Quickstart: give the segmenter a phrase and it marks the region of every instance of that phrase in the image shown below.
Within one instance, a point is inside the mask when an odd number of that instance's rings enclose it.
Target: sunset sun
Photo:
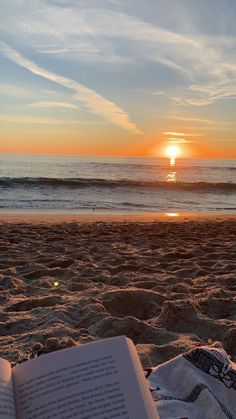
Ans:
[[[169,145],[166,149],[166,153],[167,157],[171,159],[175,159],[180,156],[181,152],[180,147],[176,145],[172,144],[173,145]]]

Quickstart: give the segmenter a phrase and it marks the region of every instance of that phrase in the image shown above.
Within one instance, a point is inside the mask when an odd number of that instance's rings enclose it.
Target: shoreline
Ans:
[[[126,222],[169,222],[198,221],[209,220],[207,221],[228,220],[236,220],[236,212],[232,213],[206,212],[171,212],[133,213],[118,212],[92,211],[69,211],[47,210],[43,211],[29,210],[17,210],[1,211],[0,209],[0,223],[40,223],[62,223],[66,222],[70,223],[77,222],[75,223],[106,222],[115,222],[119,223]]]

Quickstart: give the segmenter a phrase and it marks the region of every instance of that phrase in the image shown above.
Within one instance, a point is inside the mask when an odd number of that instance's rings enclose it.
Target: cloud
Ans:
[[[195,141],[191,140],[188,140],[184,138],[165,138],[164,141],[170,142],[176,144],[192,143],[196,142]]]
[[[173,120],[177,120],[193,123],[195,123],[203,125],[210,125],[214,126],[217,125],[217,121],[209,119],[186,116],[176,115],[171,115],[169,118]]]
[[[152,90],[136,89],[135,88],[135,92],[136,92],[149,95],[155,95],[159,96],[160,95],[164,95],[165,93],[165,91],[163,90],[154,90],[156,89]]]
[[[84,103],[87,108],[94,113],[102,117],[106,120],[125,129],[134,134],[141,134],[142,132],[130,121],[127,113],[115,104],[93,90],[71,79],[47,70],[39,66],[32,61],[26,58],[17,51],[9,46],[4,42],[0,42],[0,52],[7,58],[20,66],[41,77],[56,83],[74,91],[74,98]]]
[[[56,102],[44,101],[40,101],[38,102],[34,102],[27,105],[26,106],[31,108],[42,109],[54,108],[71,109],[78,109],[78,106],[74,104],[65,102]]]
[[[185,137],[196,137],[203,136],[200,134],[187,133],[171,131],[166,131],[168,132],[163,132],[163,135],[166,136],[163,140],[171,143],[178,144],[194,143],[195,141],[184,138]],[[169,136],[170,135],[171,137],[166,137]]]
[[[37,124],[42,125],[40,124],[53,125],[78,125],[83,123],[77,120],[73,120],[53,119],[49,118],[31,117],[27,117],[15,115],[0,115],[0,121],[5,122],[7,122],[19,124]]]
[[[45,97],[45,96],[50,97],[51,100],[55,101],[55,98],[58,98],[59,94],[57,91],[46,89],[39,88],[35,88],[34,86],[27,87],[14,84],[6,83],[1,82],[3,83],[0,83],[0,89],[2,96],[9,97],[18,98],[28,100],[34,100],[36,97],[37,99]]]
[[[191,137],[202,136],[202,134],[197,134],[187,133],[179,132],[175,132],[169,131],[171,132],[163,132],[164,135],[168,135],[180,137],[184,136],[185,137]]]
[[[228,80],[224,82],[220,80],[220,76],[215,82],[204,83],[196,85],[190,85],[188,93],[186,93],[185,97],[171,97],[177,104],[182,105],[203,106],[208,105],[223,99],[236,99],[236,69],[235,71],[235,76]]]
[[[198,130],[201,129],[205,129],[203,130],[210,129],[231,129],[235,127],[236,126],[236,122],[234,121],[227,120],[221,119],[216,120],[210,119],[201,118],[189,116],[174,115],[170,115],[169,118],[170,119],[178,121],[182,121],[186,123],[186,125],[190,125],[191,129],[192,129],[193,124],[194,126],[196,125]],[[199,135],[193,135],[196,136],[201,136]],[[186,134],[183,136],[187,136]]]
[[[20,87],[19,86],[7,83],[0,83],[0,88],[1,94],[5,96],[17,98],[16,97],[22,98],[26,98],[29,96],[29,92],[27,89]]]
[[[20,0],[16,2],[9,0],[3,14],[0,24],[0,31],[9,39],[13,38],[18,45],[23,44],[36,53],[51,54],[54,58],[82,61],[103,64],[117,65],[134,64],[140,66],[151,63],[158,63],[178,73],[182,81],[181,86],[175,84],[174,80],[169,76],[169,80],[174,101],[180,105],[203,106],[225,99],[236,97],[236,60],[235,56],[236,38],[231,33],[227,26],[231,21],[235,28],[233,19],[234,13],[222,2],[223,6],[212,9],[208,2],[184,1],[170,1],[171,7],[167,6],[168,2],[160,1],[155,1],[152,8],[159,11],[155,20],[158,24],[151,24],[152,18],[147,5],[145,12],[145,22],[141,19],[142,14],[137,10],[142,9],[140,2],[133,2],[133,13],[137,16],[131,16],[130,1],[126,2],[103,0],[72,1]],[[115,8],[116,3],[121,7]]]
[[[191,53],[193,45],[191,40],[177,33],[172,32],[161,27],[152,25],[133,16],[107,8],[101,7],[90,6],[86,7],[85,3],[81,4],[72,2],[64,7],[58,7],[54,4],[42,0],[39,7],[32,2],[24,1],[16,8],[15,4],[6,18],[9,23],[0,23],[0,31],[19,37],[26,42],[28,47],[41,53],[57,55],[61,58],[66,57],[72,60],[112,63],[130,63],[147,61],[153,61],[181,72],[186,73],[187,70],[179,57],[180,50],[184,51],[188,50],[187,54]]]

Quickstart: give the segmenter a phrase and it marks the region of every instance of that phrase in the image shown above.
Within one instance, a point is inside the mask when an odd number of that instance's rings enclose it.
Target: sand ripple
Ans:
[[[236,220],[215,221],[149,222],[144,223],[108,222],[47,224],[5,223],[0,224],[0,354],[12,362],[37,347],[52,350],[98,339],[123,334],[129,336],[135,343],[142,361],[145,366],[162,362],[194,346],[219,340],[231,356],[236,358],[236,242]]]

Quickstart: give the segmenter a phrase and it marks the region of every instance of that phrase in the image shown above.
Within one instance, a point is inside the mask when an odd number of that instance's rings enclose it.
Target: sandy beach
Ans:
[[[0,356],[13,362],[31,352],[33,348],[41,347],[46,350],[51,350],[121,334],[128,335],[134,342],[144,366],[155,366],[197,345],[219,341],[232,358],[236,359],[236,241],[236,216],[201,217],[193,216],[150,218],[98,218],[55,217],[0,215],[0,302]]]

